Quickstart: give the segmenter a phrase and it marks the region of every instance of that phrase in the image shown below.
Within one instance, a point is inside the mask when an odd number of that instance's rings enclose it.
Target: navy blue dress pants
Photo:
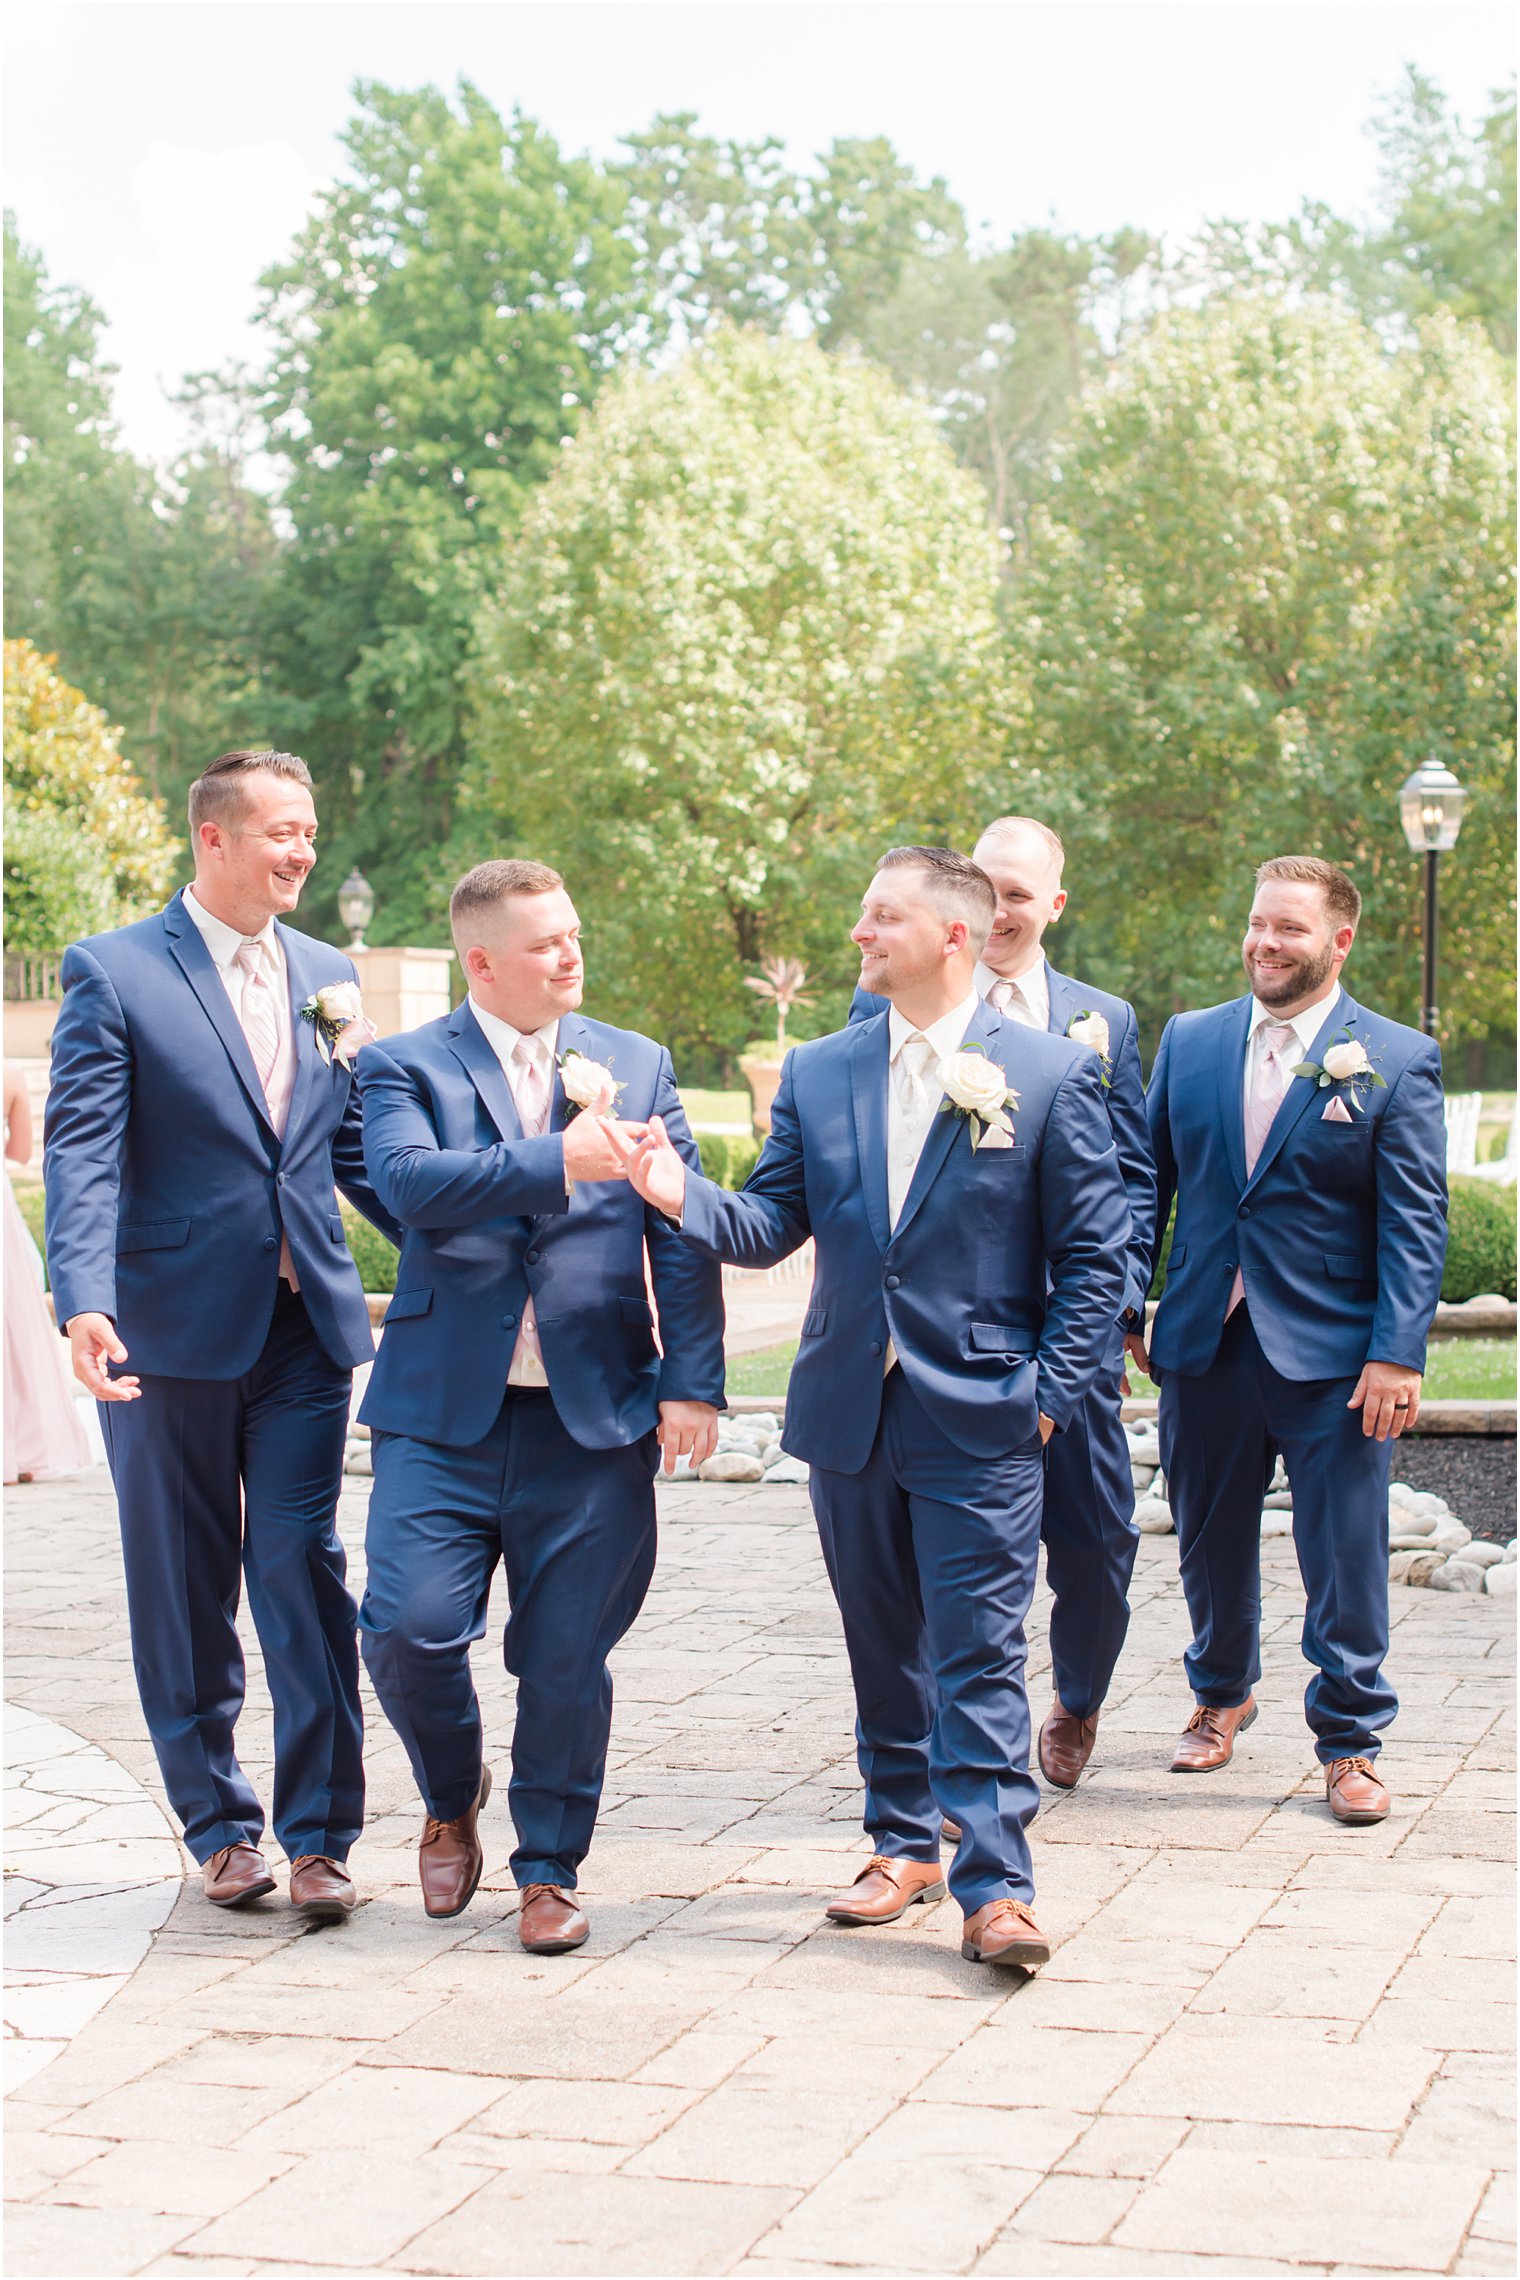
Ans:
[[[659,1451],[653,1431],[625,1449],[586,1450],[563,1427],[548,1391],[509,1389],[492,1430],[464,1450],[379,1431],[372,1436],[374,1476],[367,1535],[367,1584],[360,1615],[364,1660],[383,1708],[403,1742],[428,1813],[454,1819],[475,1801],[483,1766],[482,1720],[470,1668],[470,1649],[487,1628],[490,1586],[498,1563],[504,1566],[511,1608],[504,1634],[504,1662],[518,1682],[509,1803],[518,1841],[510,1863],[518,1886],[544,1881],[572,1889],[591,1841],[603,1783],[614,1696],[607,1658],[639,1614],[654,1571],[656,1545],[654,1473]]]
[[[1030,1724],[1025,1688],[1025,1624],[1036,1577],[1044,1473],[1038,1434],[999,1460],[974,1460],[939,1431],[898,1366],[887,1377],[877,1438],[865,1467],[856,1475],[811,1468],[810,1491],[828,1573],[839,1606],[857,1702],[857,1756],[866,1792],[863,1825],[882,1856],[938,1860],[942,1816],[952,1817],[963,1831],[948,1882],[967,1914],[1001,1896],[1034,1896],[1027,1828],[1038,1808],[1038,1788],[1028,1771]]]
[[[1160,1450],[1178,1533],[1181,1577],[1194,1634],[1184,1665],[1199,1704],[1235,1707],[1260,1679],[1260,1525],[1262,1502],[1280,1453],[1292,1486],[1294,1542],[1307,1599],[1301,1649],[1316,1671],[1307,1688],[1304,1706],[1320,1762],[1379,1752],[1378,1732],[1395,1716],[1398,1702],[1382,1668],[1389,1644],[1387,1487],[1395,1443],[1364,1436],[1360,1412],[1347,1409],[1355,1378],[1297,1381],[1283,1378],[1267,1361],[1243,1303],[1226,1323],[1216,1361],[1199,1377],[1165,1373],[1160,1386]]]
[[[1068,1423],[1046,1444],[1043,1531],[1047,1579],[1054,1597],[1049,1626],[1054,1690],[1064,1710],[1076,1717],[1092,1716],[1105,1700],[1129,1626],[1129,1589],[1138,1548],[1131,1457],[1121,1418],[1122,1346],[1113,1366],[1087,1394]]]
[[[236,1622],[243,1578],[263,1657],[274,1717],[273,1827],[287,1858],[316,1853],[343,1861],[362,1827],[364,1795],[356,1617],[336,1522],[352,1373],[333,1362],[314,1334],[302,1298],[281,1283],[266,1344],[252,1370],[232,1381],[143,1376],[140,1399],[99,1407],[120,1515],[132,1651],[141,1702],[169,1799],[194,1857],[203,1863],[227,1844],[262,1840],[265,1813],[234,1753],[234,1730],[245,1696],[245,1665]]]

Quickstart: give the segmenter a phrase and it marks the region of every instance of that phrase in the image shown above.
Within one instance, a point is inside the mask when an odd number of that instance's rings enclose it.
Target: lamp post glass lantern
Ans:
[[[364,931],[372,918],[375,905],[374,890],[356,866],[340,886],[337,897],[340,918],[350,932],[349,951],[362,950],[367,947],[363,939]]]
[[[1401,823],[1411,851],[1424,858],[1424,925],[1421,1030],[1430,1037],[1437,1033],[1439,1016],[1436,998],[1437,926],[1438,905],[1437,866],[1440,854],[1456,846],[1468,793],[1451,771],[1433,757],[1420,765],[1400,788],[1399,801]]]

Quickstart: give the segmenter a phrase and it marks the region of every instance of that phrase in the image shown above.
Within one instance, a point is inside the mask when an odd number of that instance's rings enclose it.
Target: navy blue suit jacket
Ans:
[[[565,1094],[556,1076],[547,1132],[525,1139],[505,1073],[467,1001],[448,1016],[363,1049],[359,1061],[366,1156],[375,1187],[406,1230],[396,1287],[360,1417],[374,1428],[453,1447],[470,1447],[487,1434],[500,1409],[524,1308],[530,1294],[554,1404],[570,1436],[588,1449],[625,1447],[655,1428],[661,1400],[724,1401],[723,1310],[720,1267],[695,1255],[624,1181],[577,1184],[567,1197],[564,1173]],[[573,1049],[609,1066],[621,1085],[616,1113],[638,1121],[657,1113],[689,1165],[699,1165],[666,1050],[648,1038],[573,1015],[559,1023],[558,1053]],[[658,1352],[645,1274],[646,1242],[664,1352]]]
[[[791,1049],[773,1107],[771,1133],[745,1190],[733,1195],[700,1178],[689,1179],[682,1232],[713,1255],[753,1268],[771,1265],[814,1236],[816,1277],[787,1396],[785,1442],[791,1453],[829,1470],[854,1474],[867,1463],[878,1427],[887,1337],[909,1382],[949,1439],[975,1459],[1002,1457],[1036,1432],[1040,1410],[1064,1427],[1096,1375],[1123,1293],[1129,1209],[1091,1051],[1013,1024],[982,1004],[965,1034],[1003,1068],[1018,1097],[1013,1148],[972,1150],[966,1120],[945,1109],[933,1121],[895,1231],[889,1225],[887,1166],[889,1024],[885,1014]]]
[[[347,1247],[333,1186],[396,1242],[401,1231],[377,1200],[364,1172],[357,1098],[348,1066],[323,1059],[300,1007],[317,988],[356,978],[347,955],[279,923],[290,989],[298,1068],[283,1143],[273,1129],[244,1031],[202,935],[177,895],[161,914],[69,947],[62,964],[63,1000],[53,1037],[45,1127],[46,1252],[60,1326],[79,1313],[100,1312],[115,1321],[134,1373],[221,1380],[245,1374],[262,1351],[276,1300],[281,1232],[287,1237],[310,1321],[325,1350],[342,1367],[369,1360],[374,1350],[361,1283]]]
[[[1064,1038],[1072,1021],[1089,1013],[1102,1013],[1109,1027],[1109,1068],[1104,1097],[1130,1209],[1131,1222],[1124,1293],[1119,1313],[1143,1328],[1155,1239],[1156,1182],[1134,1008],[1121,998],[1059,972],[1046,961],[1045,972],[1049,1004],[1048,1031]],[[848,1017],[851,1024],[884,1012],[889,1001],[857,987]],[[1110,1341],[1110,1356],[1122,1362],[1122,1335]]]
[[[1446,1245],[1445,1138],[1439,1049],[1429,1038],[1362,1008],[1343,989],[1306,1058],[1319,1064],[1332,1042],[1360,1039],[1387,1089],[1362,1086],[1350,1123],[1324,1120],[1330,1092],[1301,1076],[1290,1084],[1250,1178],[1246,1174],[1243,1093],[1251,997],[1173,1018],[1163,1035],[1149,1086],[1148,1107],[1158,1173],[1158,1230],[1176,1198],[1176,1225],[1150,1349],[1159,1370],[1201,1376],[1215,1358],[1238,1265],[1253,1326],[1272,1367],[1291,1381],[1357,1376],[1368,1359],[1424,1371],[1428,1333],[1440,1292]]]

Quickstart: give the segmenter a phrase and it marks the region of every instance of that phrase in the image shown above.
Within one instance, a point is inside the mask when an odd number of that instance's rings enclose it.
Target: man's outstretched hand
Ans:
[[[128,1354],[109,1316],[91,1311],[72,1317],[67,1325],[74,1375],[97,1401],[123,1402],[138,1399],[142,1390],[137,1376],[110,1377],[107,1365],[126,1361]]]
[[[686,1189],[686,1165],[667,1135],[662,1119],[653,1115],[640,1142],[634,1146],[625,1137],[626,1128],[615,1124],[606,1127],[625,1163],[628,1178],[642,1199],[678,1223],[683,1214]]]

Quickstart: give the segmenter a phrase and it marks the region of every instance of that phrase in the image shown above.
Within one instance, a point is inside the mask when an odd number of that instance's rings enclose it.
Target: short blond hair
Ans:
[[[1058,880],[1063,873],[1065,856],[1064,845],[1057,833],[1042,821],[1028,816],[1006,815],[992,819],[980,832],[977,845],[989,839],[1010,838],[1021,832],[1028,832],[1039,838],[1046,845]]]
[[[1361,894],[1349,875],[1339,867],[1321,858],[1310,856],[1285,856],[1266,860],[1258,866],[1255,877],[1258,886],[1270,880],[1316,885],[1322,889],[1328,914],[1336,927],[1347,924],[1355,928],[1359,923],[1362,907]]]
[[[478,946],[484,914],[496,912],[502,903],[513,896],[543,894],[564,886],[562,875],[548,865],[524,859],[490,859],[477,864],[458,881],[451,895],[448,914],[456,948],[462,956],[466,948]]]

